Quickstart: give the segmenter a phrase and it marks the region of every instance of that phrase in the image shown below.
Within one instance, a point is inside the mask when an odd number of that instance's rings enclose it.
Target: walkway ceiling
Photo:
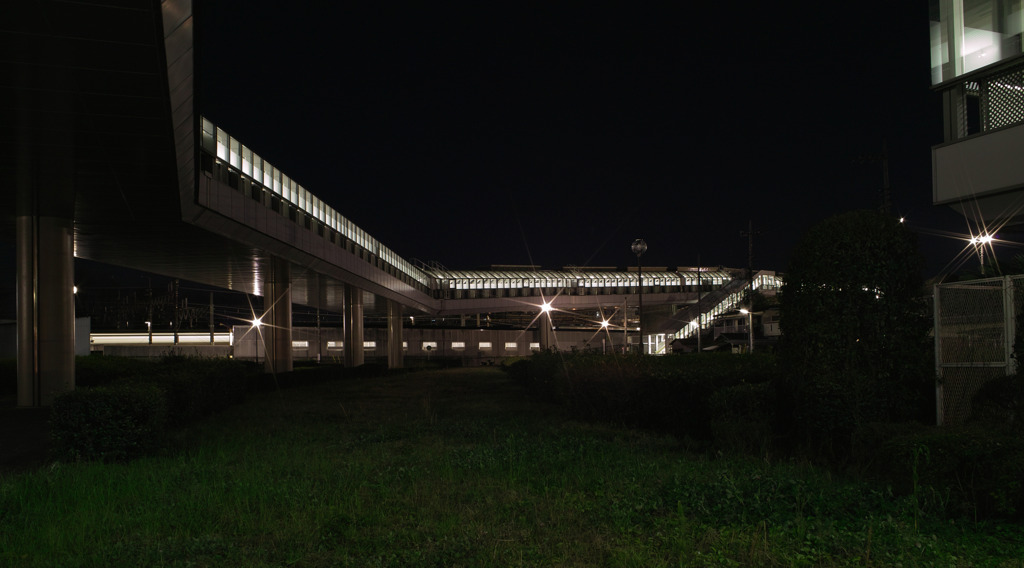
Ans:
[[[0,184],[18,189],[16,207],[1,207],[0,224],[4,238],[14,241],[15,216],[36,210],[41,214],[75,218],[75,256],[248,293],[262,293],[258,286],[269,259],[262,251],[212,234],[182,221],[166,70],[160,1],[132,0],[75,1],[34,0],[25,2],[5,2],[0,13]],[[294,267],[293,302],[341,311],[342,286]],[[378,309],[368,294],[365,309],[371,313]]]

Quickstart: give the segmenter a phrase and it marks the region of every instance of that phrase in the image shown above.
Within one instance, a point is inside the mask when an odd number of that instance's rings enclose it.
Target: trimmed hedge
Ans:
[[[200,359],[184,357],[165,357],[150,375],[130,380],[150,383],[160,388],[167,400],[169,426],[178,427],[241,401],[249,387],[248,380],[253,373],[253,368],[246,364],[227,359]]]
[[[976,424],[960,427],[924,428],[913,432],[896,435],[877,446],[868,471],[890,483],[895,490],[904,494],[925,493],[941,506],[943,513],[949,516],[965,516],[975,518],[1002,517],[1016,519],[1024,519],[1024,440],[1019,433],[1009,429],[997,429]]]
[[[56,398],[51,410],[52,452],[55,458],[64,461],[92,460],[123,461],[151,453],[161,446],[165,432],[167,408],[163,393],[155,385],[122,383],[117,385],[80,389],[66,393]]]
[[[582,419],[606,421],[650,429],[675,435],[679,438],[707,442],[715,438],[713,419],[718,411],[713,409],[712,398],[721,391],[735,387],[770,383],[777,372],[774,357],[766,354],[740,357],[729,354],[707,354],[664,357],[605,355],[582,352],[572,353],[542,352],[507,366],[506,371],[534,397],[564,405],[570,414]],[[761,403],[752,403],[761,415],[753,420],[770,424],[773,418],[771,389],[767,386],[747,392],[748,398],[758,396],[768,397]],[[757,439],[749,445],[763,446],[766,435],[763,427],[749,433]]]
[[[765,455],[773,448],[775,435],[776,409],[776,397],[774,382],[743,383],[715,391],[709,398],[710,428],[712,440],[717,448],[732,452],[756,455]]]
[[[1024,375],[1017,374],[997,378],[989,381],[979,388],[972,399],[972,411],[971,422],[1015,429],[1019,432],[1024,431]]]
[[[85,382],[94,386],[83,386],[57,397],[51,411],[51,431],[54,458],[67,461],[92,460],[121,461],[152,453],[162,447],[169,431],[238,402],[244,397],[256,367],[227,359],[205,359],[172,356],[156,361],[150,361],[119,358],[97,358],[79,359],[79,369],[85,368]]]
[[[17,392],[17,359],[0,359],[0,396],[16,396]]]

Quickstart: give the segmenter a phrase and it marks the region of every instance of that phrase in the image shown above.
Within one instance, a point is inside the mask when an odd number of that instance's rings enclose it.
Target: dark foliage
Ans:
[[[56,459],[67,461],[89,460],[122,461],[147,454],[159,448],[164,438],[167,410],[164,395],[155,385],[147,384],[118,383],[119,384],[72,391],[57,397],[51,411],[52,451]]]
[[[830,218],[811,229],[802,239],[794,253],[783,290],[781,320],[783,335],[780,350],[785,366],[785,381],[779,388],[780,402],[790,420],[785,429],[793,441],[830,457],[842,458],[849,455],[852,434],[859,424],[874,421],[899,421],[923,418],[921,395],[933,379],[929,311],[922,297],[921,261],[913,235],[895,220],[873,211],[856,211]]]
[[[770,383],[777,372],[774,358],[766,354],[740,357],[718,354],[707,354],[672,357],[653,357],[544,352],[506,366],[507,371],[536,398],[564,405],[570,414],[583,419],[604,421],[650,429],[705,443],[712,440],[717,412],[722,408],[712,405],[712,397],[720,396],[718,404],[728,404],[729,397],[743,398],[747,403],[746,416],[760,424],[772,422],[770,386],[744,391],[742,387]],[[765,429],[760,427],[747,433],[759,436],[758,440],[746,445],[762,445],[766,436]],[[716,394],[732,388],[739,389],[731,394]]]
[[[158,450],[166,439],[168,431],[238,402],[244,397],[255,369],[250,365],[226,359],[204,359],[170,356],[157,361],[94,357],[78,359],[79,368],[85,368],[86,382],[97,386],[83,386],[57,397],[52,408],[51,430],[54,458],[65,460],[126,460]]]
[[[963,516],[978,518],[1001,517],[1019,519],[1024,518],[1024,439],[1017,432],[975,424],[962,427],[914,428],[877,443],[868,471],[888,482],[897,491],[904,494],[915,493],[927,498],[945,514],[952,517]]]
[[[746,382],[717,390],[709,397],[708,406],[710,417],[709,426],[715,447],[726,451],[756,455],[763,455],[771,450],[773,445],[776,418],[775,411],[777,403],[774,381],[753,383]]]
[[[16,396],[17,392],[17,363],[16,359],[4,359],[0,361],[0,396]]]
[[[169,424],[174,428],[238,402],[244,397],[253,368],[247,364],[227,359],[203,359],[175,356],[164,358],[150,370],[150,375],[128,379],[134,382],[150,383],[160,388],[166,398]]]
[[[1018,374],[993,379],[981,386],[972,399],[972,411],[971,422],[979,423],[997,427],[1005,427],[1020,432],[1024,431],[1024,376]]]
[[[151,360],[122,357],[114,357],[98,355],[94,355],[86,357],[76,357],[75,372],[75,387],[89,387],[106,385],[122,380],[148,376],[153,368],[157,367],[159,363]]]

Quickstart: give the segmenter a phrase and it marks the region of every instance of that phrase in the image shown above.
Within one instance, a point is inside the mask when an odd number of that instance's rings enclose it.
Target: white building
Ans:
[[[933,204],[953,206],[977,223],[981,232],[991,234],[1005,226],[1024,224],[1024,58],[1022,44],[1024,28],[1024,0],[930,0],[931,74],[933,88],[942,94],[944,118],[944,143],[933,147]]]

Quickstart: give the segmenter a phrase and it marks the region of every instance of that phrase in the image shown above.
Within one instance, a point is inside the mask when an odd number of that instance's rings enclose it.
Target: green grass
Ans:
[[[350,379],[262,394],[182,431],[172,452],[126,464],[64,464],[0,479],[0,566],[753,566],[1024,566],[1024,532],[1019,525],[941,520],[930,515],[929,502],[943,499],[935,494],[896,500],[883,488],[840,479],[805,464],[685,453],[674,440],[633,430],[574,422],[561,417],[557,408],[531,402],[497,369],[459,369],[366,379]]]

